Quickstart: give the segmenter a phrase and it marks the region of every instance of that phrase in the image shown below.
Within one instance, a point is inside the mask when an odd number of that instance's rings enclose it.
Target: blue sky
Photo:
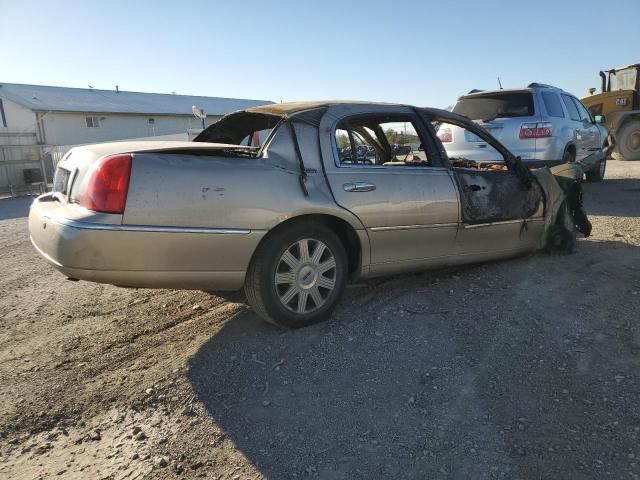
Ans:
[[[124,90],[293,101],[302,99],[343,98],[411,103],[423,106],[445,107],[472,88],[496,89],[498,74],[505,88],[522,86],[534,81],[554,84],[583,97],[588,87],[599,85],[598,70],[640,61],[640,0],[483,1],[302,1],[132,1],[0,0],[0,81],[80,87],[113,88],[117,84]],[[611,13],[602,13],[602,4],[610,6]]]

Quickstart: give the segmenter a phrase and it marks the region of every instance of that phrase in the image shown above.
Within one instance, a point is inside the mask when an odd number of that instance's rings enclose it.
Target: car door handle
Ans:
[[[366,192],[375,190],[376,186],[374,184],[366,182],[352,182],[343,184],[343,189],[348,192]]]

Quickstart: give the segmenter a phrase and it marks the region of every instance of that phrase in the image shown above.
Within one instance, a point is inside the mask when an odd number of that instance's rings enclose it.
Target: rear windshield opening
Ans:
[[[242,111],[228,115],[204,130],[193,141],[198,142],[220,143],[250,147],[260,147],[265,141],[272,131],[281,120],[281,116]]]
[[[486,94],[469,97],[461,97],[453,109],[453,112],[463,115],[473,120],[483,120],[488,121],[502,117],[515,117],[530,116],[534,114],[533,99],[531,92],[520,92],[516,93],[506,93]]]

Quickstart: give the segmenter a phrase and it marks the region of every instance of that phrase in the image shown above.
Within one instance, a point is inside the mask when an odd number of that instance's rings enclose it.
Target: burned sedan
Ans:
[[[233,113],[203,131],[193,142],[110,143],[73,148],[57,166],[53,191],[35,199],[29,215],[30,236],[37,252],[69,278],[133,287],[200,289],[208,291],[244,290],[251,307],[265,320],[288,327],[302,327],[328,318],[348,282],[379,276],[512,257],[550,246],[570,249],[575,238],[576,213],[579,208],[549,170],[530,172],[488,133],[464,117],[449,112],[401,105],[348,102],[306,102],[263,106]],[[449,159],[435,130],[443,123],[452,123],[483,139],[497,166],[466,163],[464,159]],[[391,147],[395,143],[412,146],[401,150]]]

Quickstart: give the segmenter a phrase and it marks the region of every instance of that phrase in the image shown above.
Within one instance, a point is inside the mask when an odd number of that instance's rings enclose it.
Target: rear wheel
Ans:
[[[314,324],[326,320],[330,316],[337,304],[347,282],[348,266],[346,252],[338,236],[324,225],[313,222],[305,222],[273,232],[267,237],[254,256],[248,269],[245,284],[245,293],[250,304],[258,315],[271,323],[290,328],[298,328]]]
[[[570,149],[566,149],[565,152],[563,156],[562,163],[571,163],[575,162],[575,156]]]
[[[616,160],[640,160],[640,120],[630,120],[620,128],[616,136],[616,144],[615,149],[612,155]]]

